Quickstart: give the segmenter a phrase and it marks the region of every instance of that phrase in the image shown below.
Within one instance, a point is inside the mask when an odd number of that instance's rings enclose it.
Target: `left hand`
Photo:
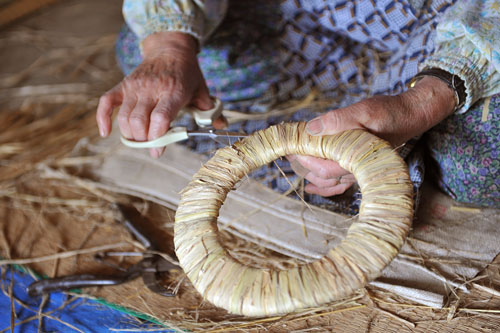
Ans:
[[[422,79],[411,89],[399,95],[393,96],[376,96],[344,108],[330,111],[308,122],[306,129],[310,135],[330,135],[351,129],[364,129],[389,142],[394,147],[398,147],[415,136],[420,135],[440,122],[452,113],[455,107],[454,91],[444,82],[436,78],[428,76]],[[326,196],[331,196],[343,193],[355,182],[354,176],[341,167],[337,162],[314,157],[293,155],[288,157],[294,172],[311,182],[305,188],[305,192]]]
[[[120,105],[117,119],[119,127],[123,137],[137,141],[153,140],[165,134],[181,108],[187,105],[192,105],[201,110],[208,110],[214,106],[197,59],[198,41],[190,35],[182,32],[167,32],[153,33],[143,40],[143,60],[131,74],[126,77],[115,87],[102,96],[99,102],[96,117],[101,136],[106,137],[111,133],[112,115],[114,107]],[[164,148],[150,148],[151,156],[157,158],[163,153]],[[223,128],[226,124],[222,116],[212,124],[216,128]]]

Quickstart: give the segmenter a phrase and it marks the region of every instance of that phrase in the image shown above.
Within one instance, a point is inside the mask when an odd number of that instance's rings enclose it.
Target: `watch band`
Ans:
[[[410,87],[413,87],[419,80],[425,76],[432,76],[437,78],[441,80],[447,84],[455,93],[456,105],[455,111],[461,108],[465,103],[467,95],[465,86],[465,82],[457,75],[453,74],[439,68],[426,68],[420,72],[412,79],[410,83]]]

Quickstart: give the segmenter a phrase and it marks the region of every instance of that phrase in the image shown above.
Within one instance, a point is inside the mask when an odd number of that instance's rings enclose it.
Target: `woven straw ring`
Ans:
[[[220,149],[194,176],[190,184],[183,190],[180,204],[176,213],[174,243],[180,264],[195,287],[208,301],[233,313],[249,316],[262,316],[288,313],[298,309],[316,306],[346,297],[378,276],[397,254],[409,231],[413,216],[412,186],[405,163],[388,143],[363,130],[352,130],[330,136],[309,136],[305,131],[305,123],[290,123],[277,125],[251,135],[233,146]],[[227,194],[240,179],[251,171],[276,159],[290,154],[309,155],[334,160],[355,175],[361,189],[362,199],[358,220],[351,225],[345,239],[335,248],[330,250],[322,259],[287,270],[260,269],[244,265],[232,258],[218,240],[217,216]]]

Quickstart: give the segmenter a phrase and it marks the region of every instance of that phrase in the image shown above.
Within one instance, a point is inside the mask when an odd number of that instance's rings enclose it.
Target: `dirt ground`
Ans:
[[[120,0],[62,0],[0,31],[0,255],[4,258],[32,258],[77,249],[91,248],[105,244],[116,244],[119,249],[137,249],[128,234],[116,224],[110,206],[110,202],[121,202],[136,208],[144,219],[144,224],[162,245],[162,251],[172,254],[172,234],[173,212],[150,202],[97,189],[74,176],[83,164],[96,162],[92,160],[67,158],[80,138],[96,139],[95,112],[98,97],[122,79],[113,54],[114,40],[123,22]],[[458,294],[458,299],[443,309],[419,306],[397,296],[374,289],[363,289],[350,300],[277,318],[249,319],[231,315],[204,302],[179,272],[169,281],[181,285],[179,297],[167,299],[153,294],[137,281],[122,286],[90,289],[90,294],[150,315],[167,326],[186,330],[299,332],[320,331],[349,332],[500,332],[500,260],[498,256],[475,282],[488,287],[493,293],[474,286],[468,295]],[[50,276],[87,272],[112,272],[109,268],[94,263],[91,253],[64,259],[32,263],[28,267]],[[228,242],[235,241],[230,234],[225,236]]]

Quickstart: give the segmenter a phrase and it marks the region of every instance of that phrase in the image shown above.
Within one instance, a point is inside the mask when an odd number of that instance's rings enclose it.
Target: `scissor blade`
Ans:
[[[217,139],[230,138],[236,138],[238,139],[243,138],[248,136],[248,134],[237,132],[226,131],[222,130],[206,129],[201,129],[193,131],[188,131],[187,133],[189,137],[200,136],[204,137],[208,137],[215,140]]]

